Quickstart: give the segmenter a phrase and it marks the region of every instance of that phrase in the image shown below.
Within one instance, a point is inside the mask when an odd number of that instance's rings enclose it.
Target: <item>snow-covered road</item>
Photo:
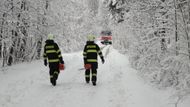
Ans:
[[[63,57],[66,64],[66,69],[60,73],[59,78],[57,82],[57,86],[52,86],[49,82],[49,77],[48,68],[44,66],[42,60],[29,63],[15,65],[6,69],[4,72],[0,72],[0,107],[174,107],[174,102],[170,98],[170,94],[168,90],[159,90],[148,85],[138,76],[136,71],[130,67],[127,56],[121,54],[110,46],[106,46],[103,50],[105,57],[105,64],[101,64],[99,61],[98,77],[97,86],[93,86],[92,84],[86,84],[84,80],[84,70],[79,70],[83,65],[82,51],[80,52],[69,54],[63,54]],[[184,105],[182,107],[189,107]]]

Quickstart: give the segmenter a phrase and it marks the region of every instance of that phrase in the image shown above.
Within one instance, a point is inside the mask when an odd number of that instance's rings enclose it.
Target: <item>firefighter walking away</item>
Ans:
[[[54,35],[50,34],[49,33],[48,38],[45,42],[44,51],[43,58],[44,56],[44,64],[46,67],[49,63],[49,70],[50,68],[49,72],[50,76],[50,81],[53,86],[56,86],[56,81],[58,78],[59,73],[60,71],[59,67],[61,66],[63,70],[64,64],[64,62],[62,58],[61,52],[57,44],[58,43],[55,43],[53,39],[54,39]]]
[[[95,86],[96,85],[97,77],[98,60],[97,56],[99,55],[103,64],[105,61],[102,53],[99,46],[98,45],[94,43],[95,37],[94,35],[89,35],[88,37],[87,35],[87,40],[86,44],[84,48],[83,54],[84,60],[84,66],[86,70],[85,73],[85,77],[86,83],[89,83],[91,78],[92,84]]]

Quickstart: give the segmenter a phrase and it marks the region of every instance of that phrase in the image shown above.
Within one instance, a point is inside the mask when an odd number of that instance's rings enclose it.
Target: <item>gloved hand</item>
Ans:
[[[62,60],[59,62],[62,64],[64,64],[64,61]]]
[[[64,62],[62,58],[62,57],[59,59],[61,64],[64,64]]]
[[[47,66],[47,59],[44,60],[44,65]]]
[[[103,65],[105,61],[104,58],[101,58],[102,62]]]

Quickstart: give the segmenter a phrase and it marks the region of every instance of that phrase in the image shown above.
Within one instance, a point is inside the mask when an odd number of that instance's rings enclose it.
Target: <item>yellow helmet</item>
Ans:
[[[48,40],[53,40],[54,39],[54,35],[52,34],[48,34],[48,38],[47,36]]]
[[[95,40],[95,36],[93,35],[88,35],[87,38],[88,41],[94,41]]]

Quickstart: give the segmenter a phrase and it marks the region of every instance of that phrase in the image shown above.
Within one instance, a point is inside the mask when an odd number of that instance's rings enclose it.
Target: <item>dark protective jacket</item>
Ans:
[[[101,59],[103,59],[104,58],[102,53],[98,45],[96,44],[92,41],[87,41],[87,42],[84,48],[83,54],[84,60],[84,64],[93,63],[97,63],[98,62],[97,57],[98,53]]]
[[[44,60],[47,60],[48,59],[49,64],[56,63],[60,63],[64,64],[64,62],[62,58],[61,52],[57,44],[52,40],[46,40],[46,43],[44,47],[44,55],[43,53]]]

